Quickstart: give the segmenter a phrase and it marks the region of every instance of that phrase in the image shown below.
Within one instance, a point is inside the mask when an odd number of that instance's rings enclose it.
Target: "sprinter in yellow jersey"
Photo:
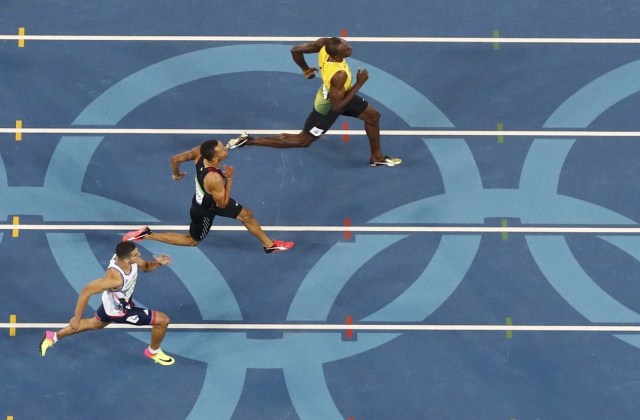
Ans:
[[[281,134],[269,137],[252,137],[245,133],[239,137],[228,142],[227,148],[232,149],[249,145],[272,147],[276,148],[307,147],[328,131],[340,115],[357,118],[363,120],[371,151],[369,165],[373,167],[380,166],[396,166],[402,163],[401,159],[387,156],[382,153],[380,143],[380,113],[363,98],[356,94],[368,79],[368,71],[358,70],[355,82],[352,86],[352,74],[345,59],[351,56],[352,48],[344,39],[335,38],[321,38],[315,41],[296,45],[291,50],[293,60],[302,70],[306,79],[313,79],[318,68],[309,67],[303,54],[318,53],[318,64],[322,82],[315,99],[314,108],[309,115],[301,132],[297,134]]]

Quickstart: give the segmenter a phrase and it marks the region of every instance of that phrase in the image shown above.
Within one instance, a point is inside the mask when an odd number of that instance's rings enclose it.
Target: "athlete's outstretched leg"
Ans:
[[[196,246],[200,243],[194,240],[189,234],[183,234],[172,232],[166,232],[160,233],[156,232],[152,232],[144,238],[146,239],[155,240],[172,245],[181,246]]]
[[[84,318],[80,320],[80,324],[78,328],[74,330],[70,325],[68,325],[56,332],[57,339],[61,339],[67,336],[83,332],[88,330],[92,330],[101,329],[107,326],[109,323],[100,320],[94,317],[95,318]]]
[[[122,241],[139,241],[145,239],[150,239],[177,246],[197,246],[199,242],[195,240],[188,234],[183,234],[171,232],[160,233],[151,231],[149,227],[146,226],[134,231],[129,232],[123,236]]]
[[[48,349],[54,345],[59,340],[67,336],[90,330],[94,330],[103,328],[110,324],[108,322],[104,322],[96,318],[88,318],[84,319],[81,319],[78,328],[74,329],[69,325],[55,332],[51,331],[46,331],[42,340],[39,345],[39,349],[41,356],[45,356]]]
[[[308,147],[317,139],[303,131],[297,134],[292,134],[282,133],[274,136],[262,137],[256,137],[248,136],[246,140],[240,147],[249,145],[256,146],[260,146],[276,148],[285,148]],[[230,145],[229,148],[234,148],[239,146]],[[229,144],[235,140],[234,138]]]

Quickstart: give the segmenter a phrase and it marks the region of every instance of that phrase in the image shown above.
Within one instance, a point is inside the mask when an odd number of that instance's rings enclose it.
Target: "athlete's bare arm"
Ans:
[[[91,296],[107,290],[117,289],[122,286],[123,279],[119,272],[113,269],[108,269],[105,273],[104,277],[96,279],[87,284],[82,290],[78,298],[74,313],[74,317],[70,320],[69,324],[73,330],[77,329],[85,309]]]
[[[226,185],[222,176],[215,172],[211,172],[206,175],[203,182],[205,191],[211,195],[219,208],[225,208],[228,204],[230,198],[232,182],[233,182],[232,178],[235,170],[231,165],[226,165],[222,168],[226,178]]]
[[[152,261],[148,261],[138,257],[138,260],[134,260],[133,262],[137,263],[140,270],[146,272],[153,271],[161,266],[169,264],[172,262],[171,257],[167,254],[161,254],[160,257],[152,256],[155,259]]]
[[[185,177],[186,173],[180,171],[180,164],[189,161],[197,161],[200,157],[200,145],[190,150],[185,151],[171,157],[170,162],[172,173],[172,178],[176,181],[181,179]]]
[[[318,53],[326,44],[329,38],[320,38],[315,41],[299,44],[293,47],[291,50],[292,57],[295,63],[302,69],[304,76],[308,79],[315,77],[315,72],[319,70],[314,67],[309,67],[305,59],[304,54]]]
[[[353,98],[368,79],[368,73],[366,69],[362,70],[358,70],[356,78],[356,82],[350,89],[345,90],[344,86],[347,79],[347,73],[344,71],[339,71],[335,73],[331,79],[331,83],[328,96],[330,101],[332,110],[339,113]]]

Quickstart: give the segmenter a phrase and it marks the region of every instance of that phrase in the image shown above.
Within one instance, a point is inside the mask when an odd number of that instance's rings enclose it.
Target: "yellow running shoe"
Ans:
[[[54,339],[54,335],[55,333],[51,331],[46,331],[42,340],[39,346],[39,350],[42,357],[44,357],[48,349],[54,345],[55,344]]]
[[[152,354],[149,349],[148,347],[147,347],[144,352],[145,356],[146,356],[153,360],[157,363],[162,365],[167,366],[171,365],[175,363],[175,359],[167,355],[166,355],[160,348],[156,354]]]

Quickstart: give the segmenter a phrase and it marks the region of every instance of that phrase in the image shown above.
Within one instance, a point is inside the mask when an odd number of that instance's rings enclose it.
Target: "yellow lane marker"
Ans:
[[[506,333],[506,338],[508,339],[512,339],[513,337],[513,331],[511,330],[507,330]],[[513,325],[512,318],[510,317],[506,317],[506,325],[509,326]]]
[[[499,50],[500,48],[500,43],[497,39],[500,38],[499,30],[494,30],[493,33],[493,38],[496,39],[496,41],[493,44],[493,50]]]
[[[19,37],[24,37],[25,35],[25,28],[23,27],[19,27],[18,33]],[[26,45],[25,44],[24,38],[19,38],[18,41],[18,47],[20,48],[22,48]]]
[[[23,125],[22,120],[16,120],[16,127],[15,140],[17,141],[21,141],[22,139],[22,131]]]
[[[503,228],[507,228],[508,226],[508,220],[506,219],[502,219],[501,222],[501,227]],[[507,231],[503,231],[502,234],[502,239],[504,240],[508,240],[509,234]]]
[[[17,316],[15,314],[11,314],[10,317],[10,324],[16,324],[17,320]],[[16,336],[16,328],[12,326],[9,330],[9,335],[12,337]]]
[[[14,226],[18,226],[20,223],[20,221],[19,216],[13,216],[12,221],[12,222]],[[19,237],[19,228],[15,227],[12,231],[12,237],[15,238]]]
[[[504,125],[502,122],[498,122],[496,127],[499,132],[503,131],[504,129]],[[504,136],[501,134],[499,134],[498,137],[498,143],[504,143]]]

